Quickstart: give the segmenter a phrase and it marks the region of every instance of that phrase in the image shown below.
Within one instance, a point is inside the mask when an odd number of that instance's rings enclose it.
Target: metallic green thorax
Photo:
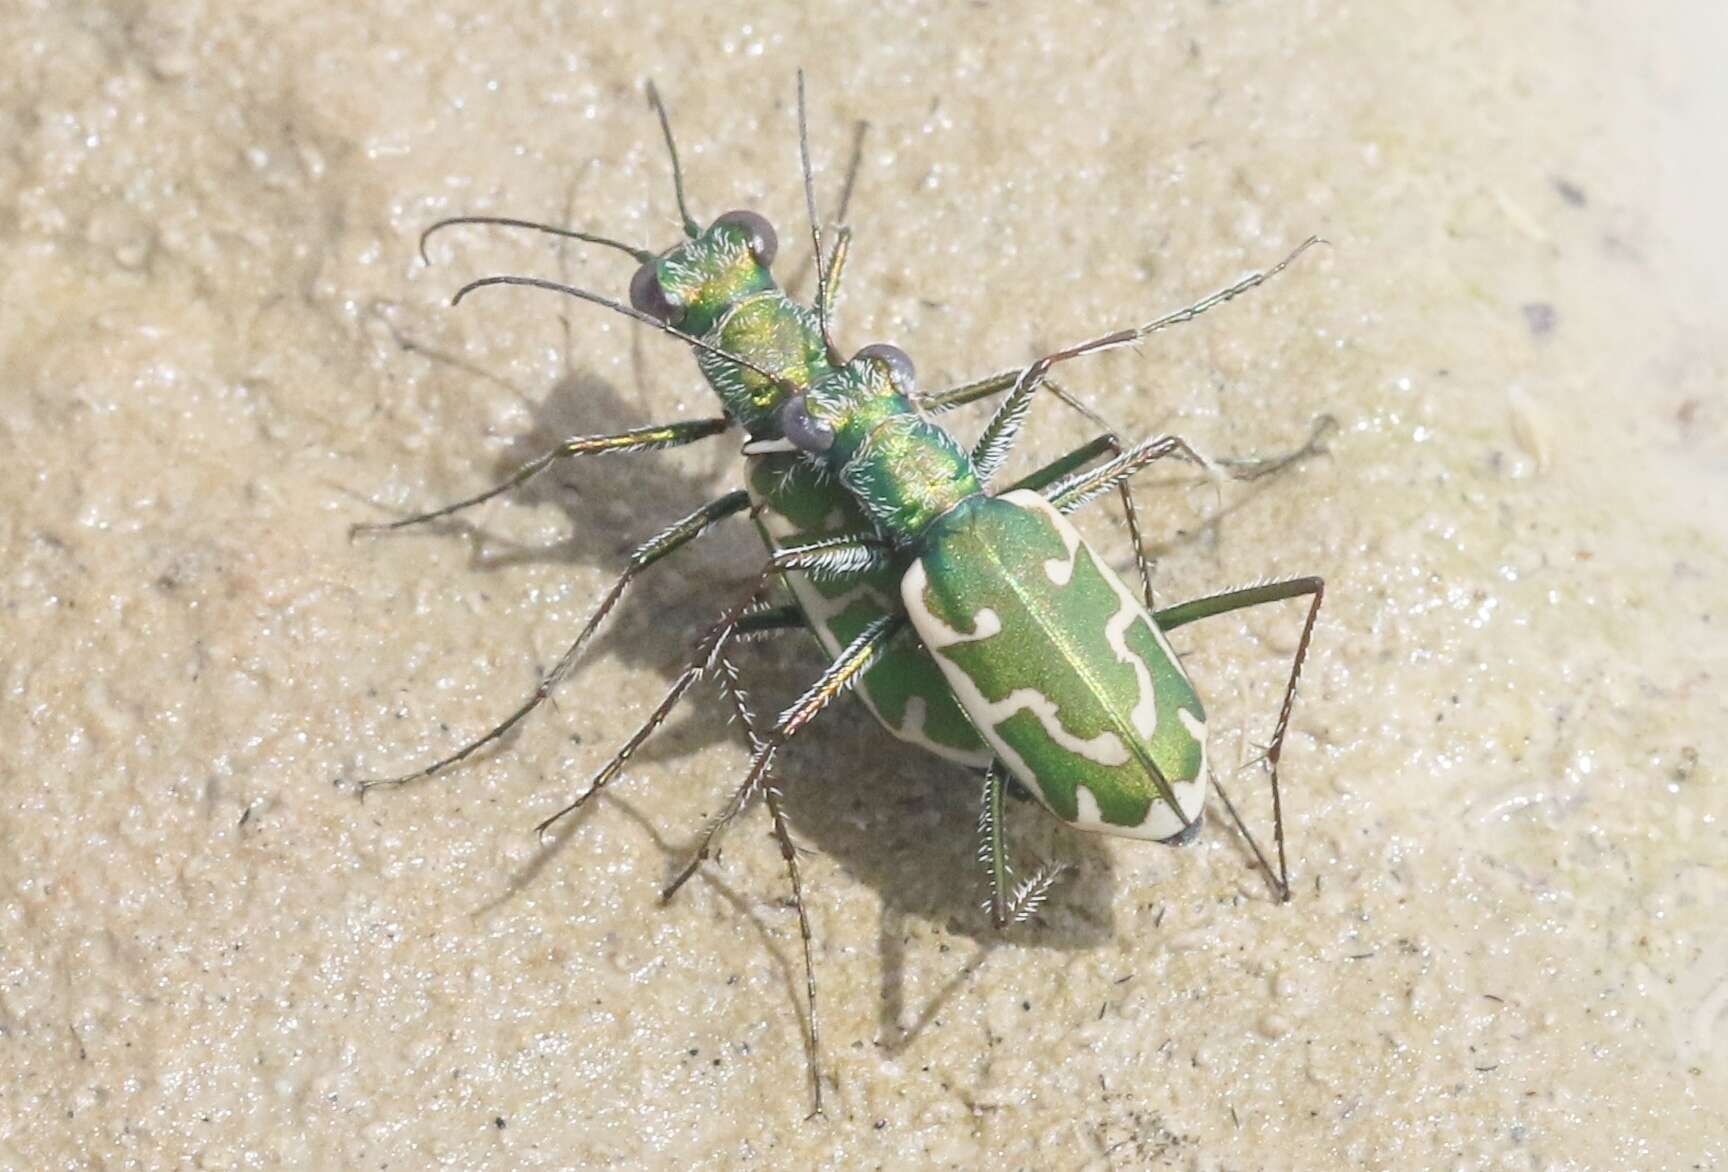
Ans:
[[[1043,497],[1026,490],[991,499],[982,492],[970,458],[940,427],[918,416],[885,362],[862,356],[809,387],[804,399],[810,419],[833,434],[832,444],[810,454],[841,479],[885,536],[915,556],[901,583],[901,598],[914,628],[978,731],[1012,773],[1060,817],[1080,827],[1151,838],[1170,838],[1188,830],[1201,813],[1206,779],[1204,711],[1175,654],[1138,598]]]
[[[684,308],[678,327],[723,352],[736,355],[777,376],[778,383],[705,351],[696,351],[697,364],[733,419],[756,441],[780,438],[780,412],[791,393],[833,373],[815,312],[790,300],[775,284],[769,269],[755,261],[743,232],[718,224],[652,262],[667,298]],[[954,698],[940,669],[915,641],[901,640],[868,669],[856,690],[890,734],[951,760],[978,767],[987,764],[992,756]],[[871,532],[871,521],[838,482],[792,453],[749,456],[748,484],[760,531],[773,549],[824,537]],[[834,655],[874,620],[898,609],[898,568],[844,581],[816,581],[799,572],[783,575],[819,644]]]
[[[755,438],[779,436],[779,410],[788,396],[784,384],[802,387],[830,370],[814,314],[775,289],[754,295],[732,308],[704,339],[723,351],[748,356],[752,362],[781,379],[780,384],[702,350],[696,353],[698,364],[709,383],[722,399],[729,414]]]
[[[834,431],[834,443],[821,457],[887,538],[903,546],[915,540],[935,519],[982,490],[968,456],[944,430],[919,415],[909,398],[892,384],[885,365],[869,359],[857,359],[844,368],[812,384],[805,398],[810,417]]]
[[[815,315],[786,296],[775,283],[768,268],[756,262],[741,231],[718,224],[655,261],[661,287],[685,311],[678,327],[721,351],[740,356],[792,386],[803,387],[831,370]],[[723,402],[728,413],[755,439],[779,437],[779,410],[788,394],[783,386],[708,351],[696,351],[698,367]]]

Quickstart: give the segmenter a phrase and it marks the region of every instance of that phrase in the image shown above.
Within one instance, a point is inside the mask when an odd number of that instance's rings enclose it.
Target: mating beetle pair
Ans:
[[[625,251],[639,263],[627,306],[587,291],[529,277],[485,277],[458,292],[504,283],[553,289],[634,317],[691,345],[724,415],[566,441],[488,491],[430,513],[364,529],[392,529],[451,514],[522,484],[563,458],[677,447],[742,428],[747,486],[705,503],[641,546],[568,649],[523,705],[487,734],[413,774],[358,783],[362,791],[431,776],[501,737],[545,700],[636,576],[728,517],[749,511],[772,554],[755,584],[700,640],[690,662],[640,728],[575,800],[541,824],[542,831],[604,789],[698,679],[714,676],[743,719],[754,752],[749,772],[665,895],[669,898],[695,871],[722,829],[760,794],[765,799],[792,881],[805,950],[813,1093],[819,1110],[814,970],[797,860],[771,766],[782,748],[840,693],[855,687],[887,731],[947,759],[983,768],[982,856],[989,870],[991,915],[999,927],[1032,914],[1059,870],[1046,866],[1015,887],[1002,834],[1001,803],[1009,777],[1075,827],[1179,843],[1198,831],[1209,779],[1204,710],[1164,632],[1193,621],[1291,597],[1311,599],[1266,760],[1273,783],[1277,871],[1253,848],[1282,898],[1289,895],[1277,770],[1294,694],[1324,589],[1317,577],[1260,585],[1153,611],[1145,562],[1140,561],[1144,603],[1075,531],[1064,516],[1113,488],[1122,490],[1137,556],[1140,545],[1127,479],[1172,454],[1205,464],[1181,438],[1165,435],[1125,449],[1110,431],[1005,488],[994,484],[1040,389],[1085,412],[1047,377],[1056,363],[1134,342],[1264,283],[1314,242],[1306,241],[1284,260],[1178,312],[1053,353],[1032,364],[926,397],[917,392],[911,361],[894,346],[868,346],[843,362],[829,334],[849,239],[844,229],[826,255],[816,217],[799,77],[800,141],[816,262],[816,303],[807,309],[788,298],[770,275],[778,244],[771,225],[755,212],[728,212],[703,230],[689,213],[664,105],[649,87],[672,160],[675,191],[687,239],[661,255],[598,235],[491,217],[457,217],[427,230],[480,222],[533,228]],[[818,680],[766,730],[758,729],[727,651],[732,640],[807,626],[834,658]],[[979,440],[968,451],[925,414],[1002,394]],[[791,589],[792,605],[767,608],[759,600],[776,577]]]

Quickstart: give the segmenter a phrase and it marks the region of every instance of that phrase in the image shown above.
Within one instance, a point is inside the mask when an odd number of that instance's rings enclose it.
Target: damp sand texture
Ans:
[[[1213,3],[691,7],[12,3],[0,20],[0,973],[0,1166],[26,1168],[1022,1167],[1027,1168],[1713,1168],[1728,1160],[1728,866],[1723,675],[1728,669],[1728,368],[1711,49],[1728,31],[1703,2],[1637,15],[1613,6]],[[595,460],[436,531],[350,542],[347,527],[475,492],[559,438],[714,412],[684,349],[604,310],[530,290],[487,290],[453,311],[448,296],[474,276],[531,272],[622,296],[632,265],[614,254],[507,232],[452,231],[418,262],[419,230],[456,212],[547,218],[661,248],[678,233],[664,155],[640,87],[654,77],[672,105],[697,215],[755,207],[779,225],[788,280],[807,256],[792,104],[796,67],[808,70],[820,199],[833,206],[857,121],[865,119],[840,346],[898,343],[934,389],[1179,306],[1321,234],[1332,242],[1256,293],[1134,350],[1072,364],[1066,383],[1132,438],[1173,431],[1212,455],[1279,451],[1334,414],[1329,454],[1264,482],[1213,489],[1172,471],[1137,486],[1162,600],[1309,572],[1329,585],[1284,761],[1295,900],[1280,907],[1221,818],[1185,850],[1072,834],[1023,805],[1009,811],[1017,851],[1076,865],[1035,923],[998,936],[979,907],[972,778],[886,739],[855,703],[827,712],[781,763],[815,934],[829,1115],[807,1123],[801,957],[778,854],[757,809],[670,908],[655,897],[748,762],[722,703],[706,693],[548,848],[532,834],[657,702],[695,633],[754,571],[760,543],[741,522],[645,578],[575,675],[517,737],[441,781],[359,802],[333,778],[403,770],[482,732],[528,692],[643,537],[737,481],[735,446]],[[1264,829],[1270,804],[1252,760],[1270,729],[1301,606],[1201,623],[1173,638],[1208,705],[1212,762]],[[752,647],[740,662],[767,709],[821,670],[811,641]],[[1089,438],[1085,425],[1040,405],[1025,465]],[[1081,527],[1120,571],[1129,551],[1107,501]]]

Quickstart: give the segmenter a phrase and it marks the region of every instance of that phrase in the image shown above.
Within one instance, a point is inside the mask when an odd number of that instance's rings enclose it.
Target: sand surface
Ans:
[[[0,1167],[75,1168],[1714,1168],[1728,1163],[1728,793],[1728,402],[1725,373],[1719,6],[1534,3],[873,5],[11,3],[0,15]],[[1279,575],[1324,574],[1329,588],[1285,758],[1296,901],[1278,907],[1221,818],[1187,850],[1071,834],[1027,806],[1011,811],[1018,851],[1075,864],[1038,921],[999,936],[978,909],[972,780],[884,737],[855,704],[825,715],[783,762],[817,945],[827,1118],[808,1122],[800,955],[779,858],[758,809],[672,907],[655,897],[748,760],[721,703],[705,693],[568,832],[542,847],[532,832],[637,724],[674,677],[689,639],[751,573],[761,549],[740,523],[646,577],[549,712],[448,780],[360,801],[333,779],[407,769],[481,732],[526,694],[643,537],[738,479],[735,443],[592,462],[436,531],[351,543],[347,527],[472,493],[562,437],[714,412],[687,354],[604,310],[527,290],[490,290],[451,310],[449,294],[476,275],[531,272],[622,295],[629,259],[485,229],[448,232],[419,263],[418,231],[455,212],[542,217],[662,248],[678,233],[665,158],[640,87],[657,78],[674,111],[697,215],[757,207],[782,226],[782,277],[809,290],[792,105],[797,66],[808,69],[822,202],[834,205],[858,120],[864,120],[841,344],[897,341],[934,389],[1184,304],[1320,233],[1331,241],[1272,284],[1192,325],[1068,371],[1069,384],[1131,436],[1174,430],[1211,455],[1280,451],[1331,413],[1329,454],[1250,486],[1151,473],[1139,487],[1164,599]],[[1214,761],[1264,833],[1270,802],[1251,760],[1271,728],[1299,606],[1197,625],[1176,640],[1209,699]],[[811,642],[752,647],[743,664],[765,708],[784,702],[821,668]],[[1026,465],[1090,434],[1056,406],[1039,409]],[[1085,524],[1118,567],[1129,551],[1108,501]]]

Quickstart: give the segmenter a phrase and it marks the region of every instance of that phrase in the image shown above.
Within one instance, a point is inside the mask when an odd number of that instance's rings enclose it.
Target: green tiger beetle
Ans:
[[[1151,612],[1151,583],[1127,479],[1153,461],[1175,454],[1208,466],[1182,439],[1168,435],[1127,449],[1101,419],[1047,377],[1057,362],[1135,342],[1242,294],[1282,271],[1312,244],[1179,311],[930,396],[917,392],[909,358],[892,346],[869,346],[845,362],[830,333],[850,237],[843,227],[825,255],[815,206],[802,75],[797,79],[800,150],[816,266],[815,305],[796,304],[770,276],[778,241],[770,222],[753,211],[726,212],[704,230],[689,212],[668,115],[651,83],[647,91],[666,143],[685,240],[661,254],[590,233],[504,217],[462,216],[435,222],[421,237],[464,223],[524,228],[620,250],[638,262],[628,306],[580,288],[532,277],[490,276],[461,287],[453,302],[489,285],[521,285],[559,292],[624,314],[685,342],[724,408],[721,416],[568,439],[492,488],[444,507],[389,523],[355,525],[356,532],[394,530],[446,517],[519,487],[566,458],[675,448],[742,428],[747,487],[711,500],[640,545],[570,645],[521,706],[483,736],[407,775],[357,781],[359,792],[430,778],[499,740],[547,699],[637,576],[729,517],[748,511],[772,554],[753,590],[700,639],[695,655],[642,725],[575,799],[539,824],[542,835],[606,787],[697,681],[713,676],[742,721],[754,754],[750,771],[663,896],[669,900],[710,853],[722,828],[761,795],[789,874],[804,947],[812,1093],[821,1110],[813,957],[796,851],[771,764],[784,745],[837,695],[854,688],[888,732],[946,759],[985,771],[980,853],[989,870],[991,918],[999,928],[1031,916],[1062,869],[1047,865],[1013,888],[1002,832],[1003,791],[1011,779],[1077,828],[1181,843],[1198,831],[1207,778],[1203,710],[1163,632],[1200,618],[1306,594],[1313,597],[1272,742],[1264,757],[1272,776],[1279,868],[1277,877],[1220,787],[1220,795],[1282,899],[1289,895],[1276,767],[1322,589],[1317,578],[1258,586]],[[727,645],[807,626],[834,662],[766,734],[758,730]],[[1042,389],[1104,428],[1102,434],[993,495],[986,494]],[[1113,488],[1121,494],[1146,601],[1145,607],[1062,517]],[[923,415],[1006,394],[969,454]],[[1278,459],[1239,462],[1238,478],[1261,476],[1314,452],[1331,419],[1322,417],[1304,448]],[[792,604],[768,607],[759,600],[776,577],[790,588]]]
[[[844,578],[866,570],[896,574],[901,607],[871,620],[763,736],[752,730],[753,758],[744,779],[663,896],[669,900],[710,854],[721,831],[760,794],[767,798],[788,868],[797,866],[770,773],[776,757],[796,735],[895,646],[917,646],[932,657],[994,758],[981,777],[980,856],[990,880],[989,908],[998,929],[1033,914],[1062,868],[1045,865],[1015,887],[1002,827],[1003,790],[1011,777],[1060,819],[1078,829],[1181,845],[1199,833],[1208,785],[1216,791],[1282,902],[1290,896],[1278,768],[1299,680],[1325,590],[1322,578],[1302,577],[1231,590],[1155,610],[1132,591],[1064,517],[1162,458],[1200,459],[1183,439],[1168,434],[1145,441],[1101,464],[1050,478],[1037,473],[994,492],[988,490],[1019,434],[1025,406],[1055,363],[1133,342],[1128,329],[1041,357],[1022,373],[981,438],[969,451],[917,410],[913,362],[895,346],[872,344],[786,401],[781,410],[781,438],[747,445],[756,452],[798,452],[831,475],[867,513],[874,531],[777,549],[750,591],[703,638],[691,668],[713,660],[775,576],[789,568]],[[1309,601],[1273,734],[1263,758],[1271,778],[1277,874],[1208,766],[1205,710],[1166,633],[1197,620],[1300,597]],[[814,979],[807,924],[799,904],[806,959],[811,1089],[816,1112],[821,1109]]]

